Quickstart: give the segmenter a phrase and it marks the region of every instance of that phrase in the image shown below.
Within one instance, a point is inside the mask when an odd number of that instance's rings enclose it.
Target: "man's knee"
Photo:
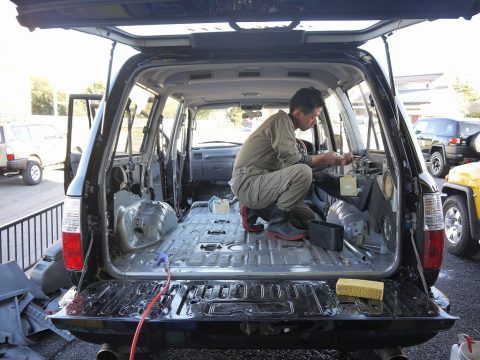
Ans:
[[[293,165],[295,173],[295,178],[299,180],[297,181],[303,182],[309,186],[310,186],[312,179],[312,170],[308,165],[304,164],[296,164],[294,165]]]

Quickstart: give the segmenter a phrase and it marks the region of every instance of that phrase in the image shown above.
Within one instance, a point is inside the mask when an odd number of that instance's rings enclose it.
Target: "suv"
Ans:
[[[480,131],[480,119],[462,119],[440,118],[424,118],[417,121],[414,125],[414,130],[423,153],[425,160],[430,161],[430,171],[433,176],[441,178],[447,173],[450,167],[479,160],[480,158],[472,140],[477,138],[473,136]]]
[[[446,178],[447,182],[442,185],[442,192],[444,197],[443,206],[445,229],[445,244],[448,251],[456,256],[467,257],[476,254],[480,249],[479,238],[480,240],[480,162],[475,162],[456,167],[450,171]]]
[[[448,314],[449,300],[434,286],[442,264],[444,231],[440,192],[426,166],[406,113],[376,60],[359,46],[373,38],[424,19],[470,16],[479,11],[477,1],[378,2],[372,1],[323,2],[290,0],[224,1],[177,1],[107,2],[61,1],[35,2],[16,0],[20,23],[30,28],[41,27],[73,28],[134,46],[140,53],[128,59],[112,81],[99,108],[75,176],[70,178],[63,212],[63,257],[71,278],[78,288],[75,299],[51,318],[55,325],[86,341],[120,347],[138,344],[145,352],[173,347],[250,348],[336,347],[344,350],[393,348],[418,344],[453,326],[456,318]],[[246,233],[242,227],[238,204],[228,185],[235,156],[244,137],[273,109],[287,108],[290,97],[301,87],[317,86],[325,96],[326,106],[314,128],[298,134],[310,155],[328,150],[357,154],[353,163],[342,168],[316,169],[308,201],[319,217],[344,230],[340,247],[333,250],[305,240],[296,242],[268,239],[264,232]],[[340,278],[376,280],[384,285],[383,300],[337,295],[335,282]],[[376,18],[364,27],[345,27],[345,31],[320,30],[306,20],[361,20]],[[292,20],[288,27],[251,29],[241,21],[269,21]],[[202,23],[182,26],[182,34],[172,35],[167,23]],[[242,112],[247,118],[252,110],[258,112],[251,127],[242,125]],[[156,24],[137,29],[137,24]]]
[[[0,174],[21,173],[24,183],[28,185],[36,185],[40,183],[42,179],[43,167],[63,162],[65,157],[65,150],[66,146],[65,137],[52,124],[40,123],[10,122],[2,122],[0,125]]]

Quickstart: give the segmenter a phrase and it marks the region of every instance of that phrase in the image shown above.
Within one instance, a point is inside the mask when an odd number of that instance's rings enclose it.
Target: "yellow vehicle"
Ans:
[[[480,162],[475,162],[458,166],[452,169],[447,176],[442,191],[446,196],[443,207],[445,234],[445,245],[448,251],[456,256],[467,257],[477,253],[480,249],[479,238],[480,240]]]

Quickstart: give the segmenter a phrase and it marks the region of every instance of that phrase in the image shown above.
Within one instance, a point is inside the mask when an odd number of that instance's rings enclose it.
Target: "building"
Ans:
[[[404,104],[413,124],[419,118],[423,117],[436,116],[451,117],[455,118],[464,117],[464,114],[468,112],[467,106],[462,96],[455,91],[453,87],[455,80],[454,78],[447,76],[443,73],[436,73],[432,74],[422,74],[416,75],[398,76],[394,79],[397,92]]]

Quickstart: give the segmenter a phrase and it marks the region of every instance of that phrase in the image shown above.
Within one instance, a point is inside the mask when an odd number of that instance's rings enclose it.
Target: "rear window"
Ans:
[[[468,136],[480,131],[480,121],[478,122],[464,122],[460,123],[460,136],[464,137],[467,136]]]
[[[3,133],[3,128],[1,125],[0,128],[0,143],[5,143],[4,132]]]

